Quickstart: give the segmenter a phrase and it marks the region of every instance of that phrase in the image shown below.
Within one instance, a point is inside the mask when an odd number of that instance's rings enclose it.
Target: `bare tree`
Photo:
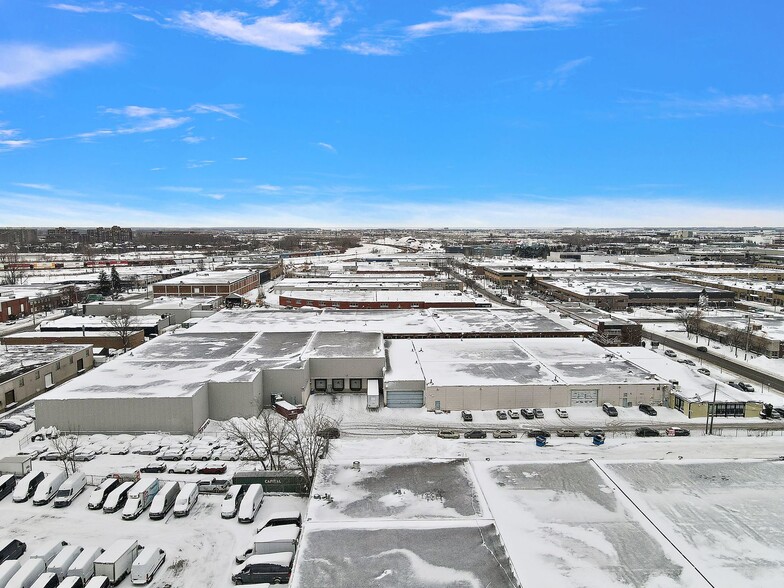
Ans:
[[[700,310],[692,309],[685,309],[677,312],[677,317],[679,322],[682,323],[687,333],[687,339],[690,339],[691,333],[697,333],[697,326],[702,316],[702,312]],[[697,342],[699,342],[698,335],[697,336]]]
[[[65,471],[67,477],[77,471],[75,455],[81,445],[80,437],[76,434],[62,434],[52,440],[52,444],[60,462]]]
[[[248,448],[252,455],[254,461],[259,461],[266,470],[280,470],[282,458],[286,452],[286,446],[284,440],[287,433],[286,419],[271,409],[262,409],[258,417],[244,418],[234,418],[222,424],[222,428],[229,438]]]
[[[328,416],[323,406],[320,405],[307,410],[295,420],[287,422],[287,434],[284,442],[289,454],[303,477],[309,490],[313,483],[319,460],[327,456],[329,448],[329,438],[338,435],[340,421]]]
[[[110,326],[110,331],[120,337],[123,348],[123,351],[127,351],[130,344],[131,337],[135,332],[139,330],[138,322],[135,317],[128,314],[122,314],[120,315],[112,315],[108,317],[108,322]]]
[[[710,340],[718,342],[719,338],[719,333],[721,328],[718,324],[710,322],[704,322],[703,325],[703,331],[707,338]]]
[[[742,330],[734,328],[732,328],[727,331],[726,338],[727,343],[730,347],[734,347],[735,353],[735,357],[739,356],[738,355],[738,349],[741,344],[745,341],[746,337],[746,332]]]
[[[25,267],[20,257],[18,247],[14,245],[9,245],[9,249],[0,254],[0,284],[7,285],[21,284],[24,278],[29,273],[29,268]]]

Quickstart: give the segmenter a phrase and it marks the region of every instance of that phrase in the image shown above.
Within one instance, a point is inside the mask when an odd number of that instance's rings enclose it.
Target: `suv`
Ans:
[[[473,421],[473,417],[472,413],[468,410],[463,410],[461,413],[461,417],[464,422],[471,422]]]
[[[634,430],[637,437],[656,437],[660,436],[660,432],[656,430],[649,427],[640,427]]]
[[[564,409],[557,408],[555,411],[556,415],[561,418],[568,418],[568,412]]]
[[[527,408],[523,408],[522,410],[521,408],[521,413],[524,418],[527,419],[531,420],[535,418],[535,414],[533,409]]]
[[[695,349],[699,352],[707,352],[708,350],[706,346],[699,346]]]
[[[602,410],[609,416],[612,417],[616,417],[618,416],[618,412],[616,408],[612,404],[608,403],[604,403],[602,406]]]
[[[535,418],[544,418],[545,415],[544,414],[543,410],[539,408],[536,408],[532,410],[534,410],[534,414]]]
[[[665,349],[664,355],[672,358],[677,357],[677,355],[674,351],[667,349],[666,351]]]
[[[444,439],[459,439],[459,433],[453,430],[439,430],[437,437]]]
[[[559,437],[579,437],[579,433],[577,431],[570,429],[560,429],[555,433]]]
[[[479,429],[468,431],[464,434],[464,438],[469,439],[484,439],[487,437],[487,433],[483,430]]]
[[[649,405],[645,404],[640,404],[639,406],[639,410],[644,413],[650,416],[657,416],[657,412],[654,408]]]
[[[740,389],[746,392],[754,392],[754,387],[750,384],[745,383],[741,381],[740,380],[737,384],[739,388]]]
[[[665,430],[667,436],[690,436],[690,432],[688,429],[684,429],[679,427],[671,427]]]
[[[548,438],[552,435],[547,431],[543,430],[531,429],[533,430],[528,430],[526,433],[529,438],[538,437],[544,437]]]

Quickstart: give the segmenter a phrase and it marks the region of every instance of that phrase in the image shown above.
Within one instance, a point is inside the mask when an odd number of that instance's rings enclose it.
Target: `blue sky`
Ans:
[[[104,225],[151,226],[400,226],[423,227],[784,226],[784,4],[775,1],[683,0],[532,0],[504,3],[450,0],[252,0],[181,2],[0,0],[0,226]]]

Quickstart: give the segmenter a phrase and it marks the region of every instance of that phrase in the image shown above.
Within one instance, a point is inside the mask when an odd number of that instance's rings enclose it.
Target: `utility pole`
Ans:
[[[746,340],[744,357],[744,361],[747,361],[749,346],[751,327],[750,320],[751,322],[751,316],[749,313],[747,316]]]
[[[713,424],[713,418],[715,418],[717,388],[718,384],[716,382],[714,385],[713,403],[708,405],[708,409],[706,412],[706,417],[705,434],[707,435],[712,434]],[[713,407],[713,415],[711,415],[711,407]]]

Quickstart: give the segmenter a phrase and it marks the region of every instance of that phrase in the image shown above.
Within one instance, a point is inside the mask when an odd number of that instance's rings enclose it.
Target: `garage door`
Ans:
[[[571,406],[598,406],[598,390],[571,390]]]
[[[386,402],[388,407],[393,408],[421,408],[424,404],[424,391],[386,391]]]

